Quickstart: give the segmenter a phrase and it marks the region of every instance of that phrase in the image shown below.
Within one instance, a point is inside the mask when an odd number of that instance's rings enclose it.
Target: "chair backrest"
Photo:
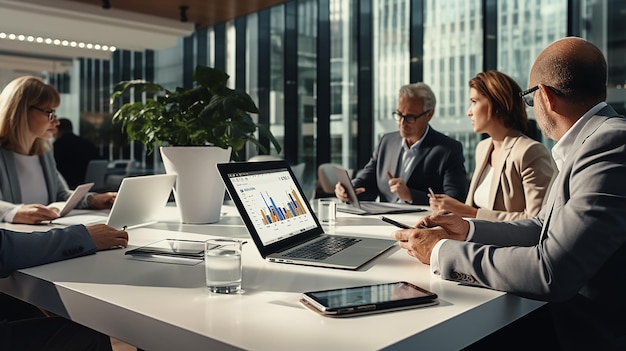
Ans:
[[[109,161],[105,160],[91,160],[88,164],[85,177],[85,183],[91,182],[95,183],[92,189],[96,190],[106,188],[106,178],[108,166]]]
[[[304,176],[305,168],[306,164],[303,162],[300,163],[290,167],[291,168],[298,182],[301,186],[304,186]]]
[[[283,158],[273,155],[256,155],[251,157],[247,160],[250,162],[258,162],[269,161],[282,160]]]

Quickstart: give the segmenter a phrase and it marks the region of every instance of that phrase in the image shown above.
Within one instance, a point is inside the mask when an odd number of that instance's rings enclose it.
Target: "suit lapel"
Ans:
[[[21,192],[19,182],[19,178],[17,172],[14,155],[12,151],[3,148],[0,149],[0,153],[2,156],[2,163],[5,167],[5,175],[7,179],[7,182],[3,184],[3,186],[1,190],[3,195],[3,200],[6,201],[16,203],[22,203]]]
[[[491,181],[490,185],[489,202],[490,207],[494,208],[496,196],[501,185],[500,182],[501,176],[504,171],[504,167],[513,147],[517,141],[520,136],[519,132],[511,130],[505,137],[503,141],[502,148],[501,152],[494,164],[495,164]],[[489,151],[493,150],[493,141]]]
[[[595,115],[589,119],[578,134],[568,153],[568,157],[565,159],[561,168],[551,187],[545,206],[546,211],[542,211],[542,213],[548,213],[543,216],[543,223],[540,241],[544,240],[547,236],[549,226],[556,199],[557,193],[562,193],[563,185],[563,178],[564,174],[570,175],[573,164],[573,159],[576,157],[572,157],[584,142],[609,118],[619,116],[611,106],[606,106]]]

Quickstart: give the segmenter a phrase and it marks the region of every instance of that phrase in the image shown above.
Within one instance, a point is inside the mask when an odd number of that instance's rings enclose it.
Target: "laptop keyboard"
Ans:
[[[322,260],[355,244],[362,240],[358,238],[344,237],[328,235],[323,237],[321,239],[285,254],[286,257],[300,258]]]

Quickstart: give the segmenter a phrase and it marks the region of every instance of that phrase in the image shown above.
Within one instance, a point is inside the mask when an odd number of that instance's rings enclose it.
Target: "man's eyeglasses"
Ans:
[[[524,101],[528,106],[533,107],[534,105],[534,92],[538,90],[539,86],[537,85],[533,87],[523,91],[519,93],[519,95]],[[550,86],[545,86],[548,88],[553,91],[556,95],[563,96],[565,95],[562,92],[555,88]]]
[[[40,108],[36,106],[31,106],[30,108],[40,111],[49,115],[48,116],[49,121],[53,121],[57,119],[56,111],[54,110],[47,110]]]
[[[403,118],[407,123],[411,124],[415,122],[416,120],[425,115],[431,111],[431,109],[428,109],[423,112],[417,115],[407,114],[409,115],[404,115],[401,113],[397,111],[392,112],[393,117],[394,116],[395,120],[399,122]]]

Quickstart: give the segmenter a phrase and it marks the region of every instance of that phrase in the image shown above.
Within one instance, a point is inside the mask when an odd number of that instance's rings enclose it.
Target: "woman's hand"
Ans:
[[[49,208],[43,205],[39,204],[27,204],[19,207],[13,219],[12,223],[29,224],[37,224],[43,221],[49,221],[55,219],[59,217],[59,209],[53,207]]]
[[[437,194],[433,195],[429,195],[429,203],[431,208],[433,212],[442,211],[452,212],[461,216],[465,218],[475,218],[477,213],[477,209],[463,203],[445,194]]]
[[[118,192],[106,192],[108,193],[96,194],[93,195],[88,198],[88,204],[89,208],[94,209],[110,209],[114,203],[117,193]]]

